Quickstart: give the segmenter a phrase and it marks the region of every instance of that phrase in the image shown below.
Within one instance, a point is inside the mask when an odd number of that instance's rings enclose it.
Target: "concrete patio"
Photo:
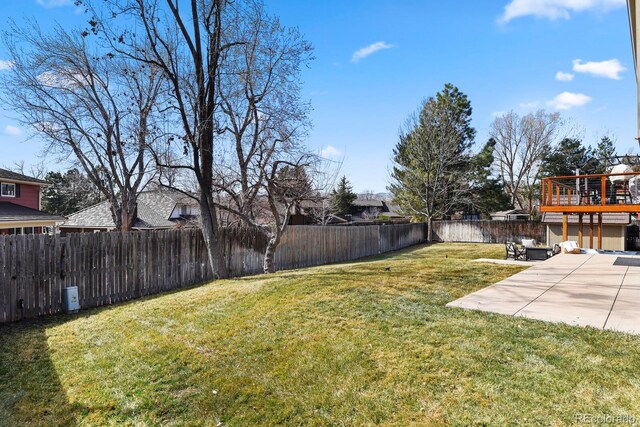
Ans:
[[[502,281],[447,304],[447,306],[478,310],[555,322],[561,322],[579,326],[588,326],[636,334],[640,334],[640,267],[613,265],[617,258],[640,258],[638,255],[562,254],[543,262],[534,263],[532,267]]]

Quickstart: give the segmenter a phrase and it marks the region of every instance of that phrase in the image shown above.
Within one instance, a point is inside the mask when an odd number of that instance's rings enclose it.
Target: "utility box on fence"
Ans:
[[[70,286],[72,287],[67,287],[63,289],[63,293],[64,311],[67,313],[76,313],[79,311],[80,307],[78,295],[78,286]]]

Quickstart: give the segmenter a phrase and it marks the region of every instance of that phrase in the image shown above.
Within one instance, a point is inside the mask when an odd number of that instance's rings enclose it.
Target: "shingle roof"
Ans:
[[[500,211],[494,212],[489,215],[493,216],[497,216],[518,215],[527,215],[529,214],[526,210],[522,209],[512,209],[510,210]]]
[[[0,180],[20,181],[33,183],[36,184],[49,184],[48,182],[40,179],[35,178],[18,173],[8,170],[0,168]]]
[[[355,199],[352,203],[353,206],[366,207],[381,207],[381,209],[384,205],[382,200],[370,199]]]
[[[9,202],[0,202],[0,221],[35,221],[39,220],[46,221],[62,221],[66,219],[62,216],[54,215],[38,210],[26,207]]]
[[[602,213],[602,223],[612,225],[628,225],[630,222],[630,214],[626,213]],[[551,212],[549,213],[544,213],[542,219],[542,223],[562,223],[562,213]],[[568,220],[568,224],[578,224],[579,220],[578,215],[569,215]],[[589,215],[583,215],[583,223],[586,227],[590,222]],[[594,224],[597,223],[597,215],[594,215]]]
[[[406,215],[401,213],[400,214],[401,210],[400,206],[391,203],[387,203],[386,205],[388,210],[387,212],[382,212],[384,213],[380,214],[391,218],[406,218],[410,216],[411,215]]]
[[[177,203],[193,204],[193,201],[177,191],[165,190],[141,192],[137,200],[137,217],[132,228],[165,228],[172,227],[176,224],[169,219]],[[70,215],[68,220],[62,227],[111,228],[115,227],[108,201],[104,201],[97,204]]]

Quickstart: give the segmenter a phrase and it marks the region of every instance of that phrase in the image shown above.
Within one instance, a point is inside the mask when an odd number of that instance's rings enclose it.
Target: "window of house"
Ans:
[[[189,213],[189,207],[185,205],[182,205],[181,208],[181,215],[188,215]]]
[[[0,196],[9,197],[15,197],[16,195],[16,185],[12,183],[1,183],[0,186]]]

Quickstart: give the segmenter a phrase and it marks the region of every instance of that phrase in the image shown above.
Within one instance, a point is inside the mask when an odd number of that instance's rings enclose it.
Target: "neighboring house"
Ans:
[[[382,217],[386,219],[408,219],[410,218],[399,213],[400,208],[396,205],[394,205],[384,200],[378,199],[361,199],[359,198],[353,201],[351,207],[353,221],[370,220]]]
[[[362,199],[358,198],[353,201],[351,205],[352,220],[356,221],[359,220],[367,220],[376,218],[386,210],[387,210],[385,204],[382,200],[374,199]]]
[[[347,215],[341,217],[331,213],[331,198],[329,197],[323,200],[303,201],[292,207],[288,225],[346,225],[350,223],[361,223],[373,220],[407,220],[411,218],[397,213],[400,208],[381,199],[356,199],[351,206],[351,214]]]
[[[0,234],[41,234],[65,220],[63,216],[53,215],[41,211],[41,203],[42,187],[47,186],[48,182],[4,169],[0,169]]]
[[[502,221],[529,220],[530,219],[530,215],[526,210],[514,209],[509,210],[494,212],[490,214],[491,220]]]
[[[165,190],[156,190],[139,193],[137,200],[137,216],[133,226],[134,230],[168,229],[191,224],[199,217],[200,211],[196,201],[177,191]],[[61,233],[82,232],[92,232],[111,231],[115,229],[109,202],[104,201],[70,215],[67,221],[60,227]]]
[[[378,217],[382,217],[393,220],[403,220],[401,219],[410,220],[411,216],[406,215],[399,213],[402,209],[398,206],[386,201],[383,201],[384,209],[383,207],[383,212],[380,213]]]
[[[316,200],[303,200],[291,207],[288,225],[315,225],[323,223],[332,224],[338,222],[345,222],[347,221],[330,214],[331,201],[328,197],[324,199]],[[278,208],[282,214],[284,211],[284,205],[280,204]]]
[[[625,250],[627,226],[631,223],[631,216],[627,213],[602,213],[602,249],[611,250]],[[547,242],[548,246],[562,242],[562,221],[563,217],[562,213],[547,212],[543,214],[542,221],[547,227]],[[578,215],[568,215],[568,240],[578,241]],[[589,248],[590,219],[590,215],[586,214],[583,217],[583,246]],[[594,215],[593,235],[595,248],[597,245],[597,215]]]

